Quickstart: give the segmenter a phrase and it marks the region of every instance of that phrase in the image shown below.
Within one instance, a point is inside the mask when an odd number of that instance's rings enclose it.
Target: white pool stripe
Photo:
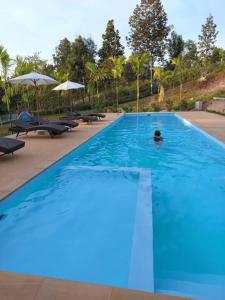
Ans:
[[[154,291],[154,276],[153,253],[153,234],[152,211],[152,196],[151,173],[150,169],[130,167],[121,167],[99,166],[69,166],[65,169],[79,171],[85,170],[94,171],[105,171],[120,172],[135,173],[139,174],[139,179],[137,200],[135,220],[131,254],[131,258],[128,282],[128,288],[152,292]]]
[[[153,234],[152,211],[152,196],[151,177],[151,173],[150,169],[142,169],[140,173],[138,196],[137,203],[136,214],[136,218],[133,238],[132,253],[130,269],[129,277],[128,288],[133,289],[154,292],[154,275],[153,252]]]

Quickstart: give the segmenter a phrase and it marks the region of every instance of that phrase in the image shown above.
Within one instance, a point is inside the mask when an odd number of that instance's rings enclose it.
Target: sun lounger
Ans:
[[[106,115],[105,114],[97,113],[90,113],[92,114],[88,114],[88,116],[96,116],[98,119],[102,119],[106,117]]]
[[[74,128],[79,126],[79,123],[75,122],[71,120],[60,120],[56,121],[49,121],[48,125],[49,124],[54,124],[64,126],[71,128]]]
[[[84,122],[90,123],[96,121],[98,121],[98,117],[97,116],[83,115],[79,114],[81,113],[75,112],[77,113],[68,112],[67,111],[66,116],[60,118],[60,120],[82,120]]]
[[[48,131],[49,135],[52,137],[63,133],[69,130],[65,126],[53,124],[49,123],[51,124],[36,125],[34,126],[26,122],[19,120],[17,120],[13,122],[14,127],[10,128],[9,130],[14,133],[17,133],[17,137],[18,137],[20,133],[25,133],[37,131],[39,130]]]
[[[16,151],[24,147],[26,142],[10,138],[0,137],[0,152],[4,154],[1,154],[0,156],[8,154],[12,154]]]
[[[78,118],[84,122],[89,123],[96,121],[98,121],[98,118],[95,116],[90,116],[82,115]]]
[[[67,120],[67,121],[70,120],[79,120],[80,115],[72,113],[72,112],[67,111],[65,116],[63,116],[59,118],[62,122],[63,119],[64,121]]]
[[[75,112],[74,115],[81,116],[86,116],[84,117],[89,116],[94,117],[92,116],[99,118],[97,119],[102,119],[106,117],[106,115],[101,113],[94,113],[86,114],[82,114],[79,112]]]
[[[79,123],[75,122],[71,120],[60,120],[52,121],[40,119],[38,122],[38,118],[34,117],[33,117],[31,122],[28,123],[31,123],[33,125],[39,125],[52,124],[64,126],[71,128],[75,128],[75,127],[79,126]]]

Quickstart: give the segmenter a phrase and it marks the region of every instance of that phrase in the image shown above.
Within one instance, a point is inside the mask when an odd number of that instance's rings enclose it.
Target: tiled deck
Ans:
[[[47,136],[37,136],[35,133],[23,138],[26,142],[26,147],[16,153],[14,157],[8,156],[0,157],[0,166],[1,174],[5,175],[0,177],[0,199],[13,191],[28,180],[71,151],[119,117],[120,115],[108,114],[105,121],[93,123],[92,125],[83,125],[76,129],[57,138],[51,139]],[[96,300],[155,300],[179,299],[175,297],[159,296],[146,293],[138,292],[115,288],[98,286],[82,283],[52,279],[41,277],[26,276],[17,274],[0,272],[0,299],[3,300]],[[222,141],[225,142],[225,118],[218,115],[201,112],[186,112],[179,114],[191,122]]]

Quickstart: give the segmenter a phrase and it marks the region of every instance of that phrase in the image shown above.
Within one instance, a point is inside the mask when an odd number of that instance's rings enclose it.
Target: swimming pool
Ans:
[[[188,296],[201,299],[224,299],[225,291],[225,163],[225,149],[223,145],[195,128],[184,120],[172,114],[153,114],[149,115],[127,115],[74,151],[12,194],[0,204],[0,214],[3,216],[0,221],[0,270],[47,276],[136,289]],[[161,146],[156,146],[151,138],[155,129],[160,129],[165,139]]]

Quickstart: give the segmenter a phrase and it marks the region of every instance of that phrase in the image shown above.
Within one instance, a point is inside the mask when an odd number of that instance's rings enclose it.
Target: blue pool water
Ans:
[[[225,299],[225,147],[197,130],[187,122],[173,115],[152,114],[152,115],[126,116],[70,154],[17,191],[0,204],[0,215],[4,215],[0,221],[0,269],[10,271],[84,281],[94,283],[188,296],[199,299]],[[152,140],[155,129],[160,129],[165,139],[161,146],[156,146]]]

